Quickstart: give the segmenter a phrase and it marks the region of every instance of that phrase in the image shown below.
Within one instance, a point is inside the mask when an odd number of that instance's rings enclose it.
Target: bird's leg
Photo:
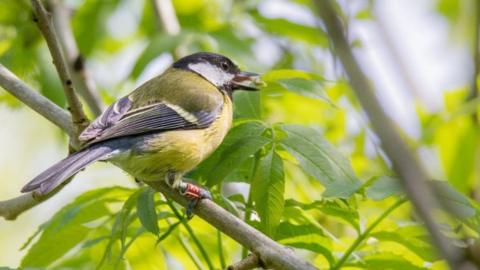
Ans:
[[[182,175],[178,173],[169,172],[166,177],[166,181],[169,186],[173,189],[178,190],[182,195],[186,197],[189,201],[188,205],[186,209],[186,214],[189,219],[193,216],[193,210],[197,204],[201,199],[213,199],[209,191],[193,184],[188,182],[184,182],[182,179]]]

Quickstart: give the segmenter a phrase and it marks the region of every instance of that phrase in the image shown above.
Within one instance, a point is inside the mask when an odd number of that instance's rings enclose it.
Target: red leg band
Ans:
[[[193,184],[187,183],[186,190],[185,188],[184,195],[186,196],[195,199],[201,198],[201,189]]]

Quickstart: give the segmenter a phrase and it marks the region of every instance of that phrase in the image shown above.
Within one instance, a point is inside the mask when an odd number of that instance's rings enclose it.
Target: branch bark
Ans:
[[[198,216],[236,241],[247,248],[253,253],[257,255],[262,265],[268,268],[272,268],[278,270],[309,270],[318,269],[307,262],[300,259],[294,255],[293,251],[279,244],[233,215],[210,200],[201,200],[197,205],[193,212]],[[185,207],[187,206],[188,202],[186,198],[170,188],[163,180],[156,182],[147,182],[151,187]]]
[[[334,48],[344,68],[351,85],[364,109],[368,116],[373,127],[380,139],[385,152],[392,162],[394,169],[401,178],[403,186],[410,200],[418,213],[423,220],[431,236],[433,243],[438,249],[442,257],[445,258],[452,269],[475,269],[473,268],[468,268],[464,262],[464,253],[453,245],[450,240],[443,236],[438,225],[433,216],[432,206],[439,206],[438,199],[427,183],[428,177],[417,158],[410,150],[406,143],[397,131],[395,126],[391,120],[384,112],[366,76],[363,72],[357,60],[354,56],[351,48],[346,38],[340,21],[332,4],[332,0],[315,0],[319,15],[324,23]]]
[[[82,105],[77,96],[74,89],[73,84],[67,65],[66,61],[64,56],[49,14],[39,0],[31,0],[35,13],[34,21],[36,22],[41,32],[45,39],[51,54],[55,66],[58,73],[64,89],[65,95],[69,105],[69,111],[71,112],[76,134],[79,134],[89,123],[89,122],[83,110]]]
[[[30,87],[4,66],[0,64],[0,86],[19,100],[44,117],[67,133],[71,137],[75,136],[75,130],[69,113],[32,89]]]
[[[260,262],[258,258],[259,257],[254,254],[251,254],[247,256],[247,257],[240,261],[227,267],[227,270],[247,270],[254,269],[258,267],[262,267],[263,268],[264,267],[260,265]]]
[[[58,38],[66,58],[70,74],[72,74],[74,85],[78,87],[79,93],[94,115],[97,116],[101,114],[104,109],[104,105],[98,92],[96,85],[85,66],[85,62],[83,57],[80,52],[72,31],[69,12],[64,5],[62,1],[55,0],[51,0],[48,2],[51,9],[53,17],[53,24],[58,35]]]

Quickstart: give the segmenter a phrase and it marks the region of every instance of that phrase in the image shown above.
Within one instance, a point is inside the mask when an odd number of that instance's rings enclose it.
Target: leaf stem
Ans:
[[[226,269],[226,264],[223,249],[223,244],[221,232],[218,230],[217,230],[218,254],[219,254],[220,264],[222,269]]]
[[[331,270],[335,270],[340,269],[340,268],[347,260],[350,256],[355,250],[369,235],[373,229],[377,226],[393,211],[407,201],[405,198],[401,198],[396,201],[396,202],[383,212],[383,214],[376,219],[373,223],[368,226],[364,232],[360,234],[340,259],[338,262],[331,267]]]
[[[198,269],[199,270],[204,270],[204,268],[200,260],[196,255],[189,244],[184,238],[181,232],[179,230],[178,234],[175,235],[177,239],[180,243],[182,247],[195,265]],[[175,226],[176,222],[174,225],[169,219],[166,219],[167,224],[168,223],[170,227]]]
[[[167,203],[172,210],[173,212],[182,223],[192,239],[202,255],[210,270],[214,270],[215,269],[210,259],[206,250],[202,244],[196,236],[193,230],[186,220],[180,213],[173,204],[171,200],[172,199],[167,199]]]
[[[248,195],[247,203],[245,207],[245,214],[244,221],[248,224],[250,224],[250,221],[252,212],[253,202],[251,184],[256,171],[259,164],[260,158],[258,151],[255,155],[255,159],[253,168],[251,174],[249,181],[250,179],[250,187]],[[244,246],[242,246],[242,258],[246,258],[248,254],[248,249]]]

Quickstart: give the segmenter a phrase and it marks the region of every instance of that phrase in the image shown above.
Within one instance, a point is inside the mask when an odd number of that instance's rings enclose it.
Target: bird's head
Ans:
[[[249,72],[242,71],[228,58],[219,54],[207,52],[200,52],[182,58],[175,62],[172,67],[190,71],[199,75],[214,85],[219,89],[227,92],[230,94],[235,90],[240,90],[238,89],[253,91],[259,90],[260,86],[264,85],[258,74]]]

